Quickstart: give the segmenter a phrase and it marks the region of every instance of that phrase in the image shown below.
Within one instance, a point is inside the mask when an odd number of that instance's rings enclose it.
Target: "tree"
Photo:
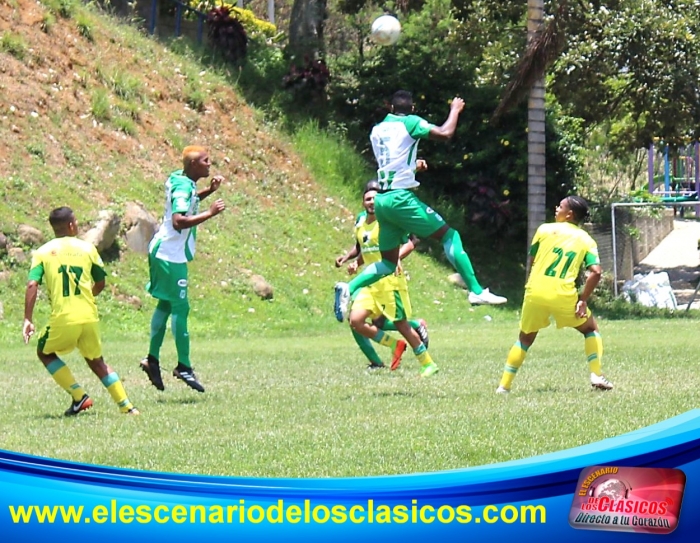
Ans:
[[[324,46],[323,33],[325,21],[327,17],[327,0],[294,0],[290,19],[288,51],[289,55],[295,59],[312,61],[317,59]]]
[[[545,221],[546,186],[545,117],[545,93],[544,66],[540,73],[536,74],[536,78],[530,90],[528,105],[528,220],[527,239],[528,243],[533,237],[539,225]],[[528,18],[527,22],[528,42],[533,42],[542,32],[544,9],[544,0],[528,0]]]

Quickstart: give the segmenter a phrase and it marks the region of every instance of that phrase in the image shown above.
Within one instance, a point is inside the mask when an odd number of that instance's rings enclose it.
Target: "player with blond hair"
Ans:
[[[170,317],[178,359],[173,375],[195,390],[204,393],[204,388],[198,380],[190,362],[190,342],[188,330],[188,317],[190,308],[188,300],[188,264],[195,256],[196,226],[223,212],[226,204],[219,198],[205,211],[199,212],[199,202],[218,190],[224,179],[221,175],[213,176],[208,187],[198,190],[196,184],[200,179],[209,177],[211,162],[207,149],[201,146],[187,146],[182,153],[183,169],[172,172],[165,184],[165,212],[161,226],[149,245],[149,267],[150,279],[146,290],[159,301],[151,319],[149,352],[147,356],[140,362],[140,366],[157,389],[164,390],[160,369],[160,352]]]

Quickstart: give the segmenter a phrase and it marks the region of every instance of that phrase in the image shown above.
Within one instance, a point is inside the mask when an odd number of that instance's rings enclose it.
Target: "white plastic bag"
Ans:
[[[677,309],[677,303],[667,272],[662,272],[656,273],[651,271],[648,275],[636,274],[632,279],[625,282],[622,287],[622,295],[626,300],[636,302],[648,307],[654,307],[670,309]]]

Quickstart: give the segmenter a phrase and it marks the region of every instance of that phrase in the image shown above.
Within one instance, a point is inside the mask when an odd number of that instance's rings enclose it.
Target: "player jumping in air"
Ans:
[[[349,283],[337,283],[335,289],[335,316],[341,323],[346,317],[350,299],[359,290],[394,272],[397,266],[402,238],[409,232],[421,238],[431,237],[441,242],[449,262],[455,267],[470,290],[469,301],[473,304],[504,304],[507,300],[484,289],[477,280],[470,260],[463,247],[459,233],[448,225],[438,213],[417,198],[413,191],[420,184],[415,177],[416,172],[428,167],[425,161],[417,160],[417,148],[419,139],[448,140],[454,135],[459,115],[464,107],[464,101],[460,98],[453,98],[448,117],[441,126],[436,126],[413,114],[414,108],[412,96],[408,91],[398,91],[393,95],[391,112],[385,119],[373,128],[370,139],[378,166],[378,179],[383,192],[375,197],[375,213],[380,226],[379,244],[382,260],[366,267],[364,271]]]
[[[207,210],[199,212],[199,202],[219,189],[224,180],[223,176],[214,176],[207,187],[197,190],[196,184],[199,179],[209,177],[211,163],[207,149],[199,146],[188,146],[183,151],[183,169],[172,172],[165,184],[165,212],[162,225],[149,244],[149,261],[150,281],[147,286],[149,293],[159,301],[151,319],[149,354],[139,364],[157,390],[164,390],[160,369],[159,355],[170,317],[178,359],[178,363],[172,374],[191,388],[204,393],[204,388],[197,378],[190,361],[190,340],[188,330],[189,303],[188,298],[188,262],[194,258],[195,250],[196,226],[225,211],[225,203],[220,198],[213,202]]]
[[[598,283],[602,274],[596,242],[578,226],[588,214],[588,203],[580,196],[570,196],[562,200],[555,210],[555,222],[541,225],[533,238],[530,251],[531,263],[521,314],[519,338],[509,351],[501,380],[496,392],[500,394],[510,393],[512,381],[541,329],[549,326],[550,315],[554,317],[558,328],[569,327],[574,328],[583,334],[585,352],[589,365],[591,386],[604,390],[613,389],[613,384],[602,374],[601,365],[603,346],[597,323],[587,306],[588,300]],[[588,275],[581,294],[577,292],[575,283],[582,265],[588,269]]]

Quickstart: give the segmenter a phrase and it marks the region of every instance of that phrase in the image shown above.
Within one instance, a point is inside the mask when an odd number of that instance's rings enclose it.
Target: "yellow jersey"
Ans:
[[[382,258],[379,246],[379,223],[375,219],[372,223],[367,223],[367,212],[362,212],[357,218],[355,225],[355,236],[360,248],[365,266],[373,263],[380,262]],[[406,279],[399,262],[395,273],[381,279],[369,287],[379,291],[386,291],[405,290],[408,288]]]
[[[597,245],[591,236],[579,227],[571,223],[565,222],[541,224],[534,236],[530,250],[530,256],[534,257],[526,287],[526,293],[533,294],[545,299],[553,299],[563,296],[576,295],[576,280],[582,265],[589,266],[600,264]]]
[[[103,262],[94,245],[74,237],[67,236],[53,239],[40,247],[33,254],[29,278],[40,284],[44,281],[47,289],[51,307],[50,326],[98,322],[98,313],[92,289],[94,283],[103,280],[106,276]]]

